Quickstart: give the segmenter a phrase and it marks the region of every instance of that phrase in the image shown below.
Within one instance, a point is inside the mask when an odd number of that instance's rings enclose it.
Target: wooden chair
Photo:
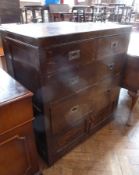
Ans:
[[[91,6],[81,5],[76,5],[72,7],[72,11],[73,17],[72,21],[77,22],[81,22],[92,21],[92,13],[91,13],[93,9],[94,8],[89,7]]]
[[[29,6],[24,6],[25,18],[25,23],[32,22],[36,23],[39,22],[44,22],[44,6],[38,5],[27,5]]]
[[[65,21],[63,20],[71,21],[71,15],[72,15],[70,11],[70,8],[68,4],[50,4],[49,7],[49,21],[53,22],[58,21]]]
[[[122,13],[120,21],[122,23],[130,23],[131,17],[133,11],[133,7],[131,6],[126,6],[122,7],[119,7],[120,10],[121,8]]]

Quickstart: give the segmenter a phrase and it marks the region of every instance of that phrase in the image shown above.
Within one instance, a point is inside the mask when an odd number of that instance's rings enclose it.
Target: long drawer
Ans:
[[[43,77],[44,96],[47,96],[46,100],[49,102],[60,100],[64,98],[66,98],[83,90],[87,88],[92,86],[102,80],[109,77],[112,79],[115,75],[120,74],[121,71],[123,66],[124,60],[124,58],[119,55],[120,56],[115,56],[113,59],[109,57],[101,60],[97,60],[91,63],[81,67],[77,68],[70,69],[65,71],[59,71],[55,74]]]
[[[64,131],[71,127],[77,122],[83,119],[87,114],[91,112],[95,112],[97,114],[98,111],[103,109],[107,106],[111,104],[113,101],[117,99],[117,97],[119,90],[117,93],[117,89],[119,82],[119,76],[117,76],[113,78],[108,78],[95,85],[95,86],[84,90],[78,93],[77,93],[69,98],[56,102],[50,104],[51,120],[51,126],[53,134],[56,134]],[[112,94],[116,94],[115,96]]]

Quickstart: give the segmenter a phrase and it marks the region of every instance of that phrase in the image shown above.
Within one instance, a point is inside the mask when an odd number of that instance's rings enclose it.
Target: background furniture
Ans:
[[[26,89],[13,79],[5,72],[1,69],[0,70],[0,124],[0,166],[0,173],[3,175],[10,175],[8,174],[21,175],[25,174],[28,175],[34,175],[39,170],[38,167],[37,156],[32,127],[33,116],[32,109],[32,93]]]
[[[90,8],[90,6],[84,5],[76,5],[72,7],[72,15],[73,13],[72,21],[77,22],[81,22],[92,21],[92,16],[93,18],[92,14],[93,16],[93,8]]]
[[[29,6],[24,6],[25,16],[25,23],[28,23],[29,21],[32,22],[44,22],[44,10],[43,6],[39,5],[27,5]],[[28,12],[31,12],[31,14],[28,14]]]
[[[71,21],[72,17],[72,14],[70,12],[70,8],[68,4],[51,4],[48,6],[49,10],[49,21],[51,22],[58,21],[62,21],[66,20]]]
[[[18,23],[22,22],[22,15],[20,7],[19,0],[11,0],[13,1],[5,0],[1,0],[0,5],[0,23]]]
[[[36,29],[33,24],[23,25],[7,26],[3,32],[2,37],[3,37],[5,54],[9,73],[34,93],[33,101],[34,111],[36,114],[36,118],[41,126],[35,129],[38,134],[38,142],[40,150],[39,150],[44,159],[51,165],[63,155],[76,145],[100,128],[110,120],[112,119],[112,115],[117,103],[123,70],[125,62],[125,54],[127,50],[130,32],[131,28],[124,25],[122,26],[114,24],[105,25],[105,23],[82,23],[62,22],[58,23],[36,24]],[[64,29],[68,27],[68,31]]]

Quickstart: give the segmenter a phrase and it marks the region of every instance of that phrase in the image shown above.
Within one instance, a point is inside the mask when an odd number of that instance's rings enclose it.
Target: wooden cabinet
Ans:
[[[0,83],[0,174],[5,175],[13,174],[16,175],[24,175],[22,174],[31,175],[37,173],[38,169],[37,155],[32,127],[33,116],[32,109],[32,92],[28,91],[13,79],[6,73],[1,69],[0,70],[0,78],[1,76]]]
[[[43,116],[43,120],[39,129],[36,127],[36,135],[38,135],[38,142],[40,153],[47,161],[50,166],[53,163],[72,148],[100,128],[110,120],[111,120],[113,112],[117,104],[121,82],[122,74],[125,62],[125,54],[127,50],[129,38],[129,34],[131,29],[129,26],[123,26],[112,24],[107,25],[103,24],[84,23],[80,24],[74,23],[63,22],[61,23],[19,25],[21,26],[14,25],[12,28],[10,26],[6,26],[2,34],[4,47],[7,63],[9,73],[20,82],[34,93],[33,104],[34,102],[34,112],[39,116]],[[36,121],[36,126],[39,124]]]

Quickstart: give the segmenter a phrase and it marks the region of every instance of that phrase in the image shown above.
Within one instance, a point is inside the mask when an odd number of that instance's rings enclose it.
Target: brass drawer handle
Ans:
[[[71,61],[77,59],[81,58],[80,57],[80,50],[73,50],[75,51],[71,51],[68,53],[69,61]]]
[[[118,47],[119,42],[118,41],[114,41],[112,42],[111,43],[111,48],[114,49]]]
[[[107,93],[110,93],[111,91],[111,89],[109,89],[108,88]]]
[[[77,106],[73,106],[71,109],[71,112],[76,112],[78,110],[79,106],[80,105],[75,105]]]
[[[76,85],[75,84],[79,83],[79,78],[77,77],[75,77],[70,80],[72,81],[70,81],[72,85]]]
[[[114,66],[114,63],[110,64],[108,66],[110,70],[113,70]]]

